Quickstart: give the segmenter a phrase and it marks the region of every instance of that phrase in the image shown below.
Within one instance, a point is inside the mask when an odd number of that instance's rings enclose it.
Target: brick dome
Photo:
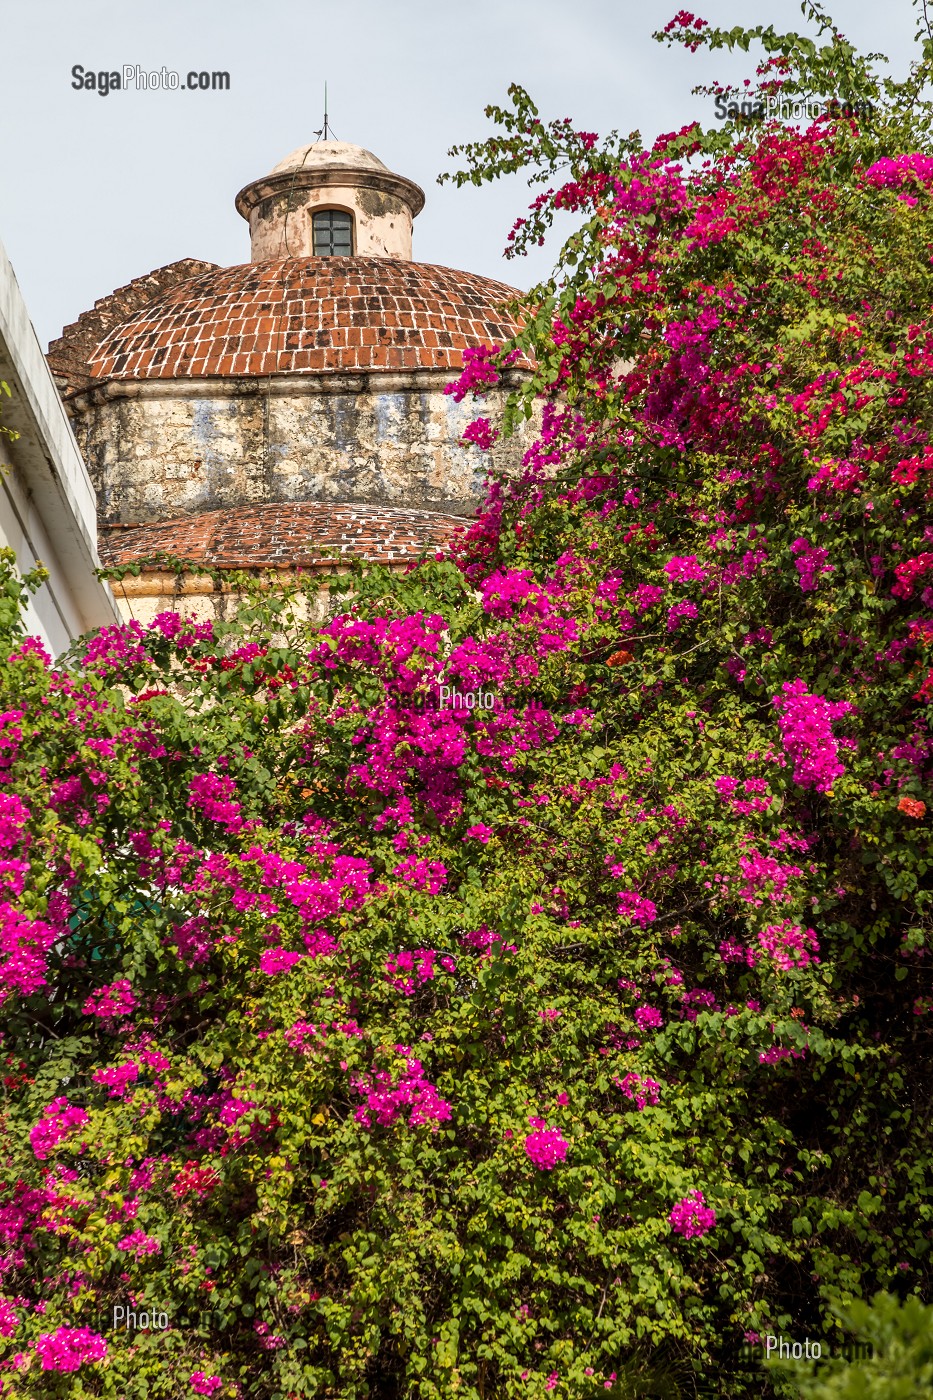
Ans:
[[[109,332],[91,356],[89,368],[95,381],[410,371],[430,369],[460,370],[464,348],[505,342],[516,331],[516,323],[501,305],[518,294],[514,288],[487,278],[443,267],[381,257],[305,257],[278,259],[210,271],[173,286]]]
[[[100,542],[100,555],[107,565],[125,565],[164,554],[215,567],[246,569],[311,566],[329,563],[335,554],[389,565],[409,562],[444,547],[458,528],[466,528],[470,521],[450,514],[369,505],[317,502],[296,502],[284,504],[274,503],[205,512],[196,516],[159,522],[104,525]]]

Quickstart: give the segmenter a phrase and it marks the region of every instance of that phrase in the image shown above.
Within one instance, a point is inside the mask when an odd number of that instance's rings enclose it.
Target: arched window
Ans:
[[[314,212],[312,218],[313,240],[313,251],[315,255],[322,256],[344,255],[349,256],[353,255],[352,215],[346,211],[333,209]]]

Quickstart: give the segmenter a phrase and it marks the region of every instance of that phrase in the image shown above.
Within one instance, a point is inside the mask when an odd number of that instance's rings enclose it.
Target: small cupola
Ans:
[[[383,257],[412,261],[412,224],[424,204],[424,193],[415,182],[392,172],[368,150],[348,143],[326,140],[297,148],[266,176],[245,186],[236,197],[236,208],[250,225],[251,261],[255,263],[284,257],[335,256]]]

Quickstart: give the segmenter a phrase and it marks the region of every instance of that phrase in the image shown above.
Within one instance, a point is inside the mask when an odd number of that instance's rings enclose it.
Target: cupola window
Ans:
[[[314,212],[312,217],[313,239],[313,251],[315,256],[351,256],[353,252],[352,227],[352,216],[349,212],[340,210],[323,210]]]

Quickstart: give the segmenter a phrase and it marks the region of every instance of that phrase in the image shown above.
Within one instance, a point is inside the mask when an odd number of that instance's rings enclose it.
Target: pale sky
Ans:
[[[551,266],[548,251],[508,263],[501,255],[509,228],[528,200],[521,181],[462,191],[435,184],[450,145],[489,134],[483,108],[489,101],[504,103],[510,81],[527,87],[545,118],[571,116],[578,127],[601,132],[639,128],[649,138],[699,117],[711,121],[710,103],[689,93],[696,83],[751,74],[755,57],[668,51],[649,37],[681,7],[679,0],[463,0],[455,5],[439,0],[261,0],[5,0],[0,25],[2,128],[0,138],[0,231],[43,345],[99,297],[133,278],[181,257],[194,256],[227,265],[249,260],[248,228],[232,206],[236,192],[312,136],[321,123],[324,81],[328,81],[331,124],[338,138],[368,147],[392,169],[419,182],[428,200],[415,225],[414,257],[528,286]],[[906,67],[917,22],[909,0],[839,0],[831,9],[844,33],[861,48],[885,51],[898,71]],[[150,69],[229,71],[229,92],[115,92],[106,97],[72,87],[71,68],[119,70],[127,63]],[[798,0],[697,0],[695,11],[716,25],[772,23],[784,29],[803,26]]]

